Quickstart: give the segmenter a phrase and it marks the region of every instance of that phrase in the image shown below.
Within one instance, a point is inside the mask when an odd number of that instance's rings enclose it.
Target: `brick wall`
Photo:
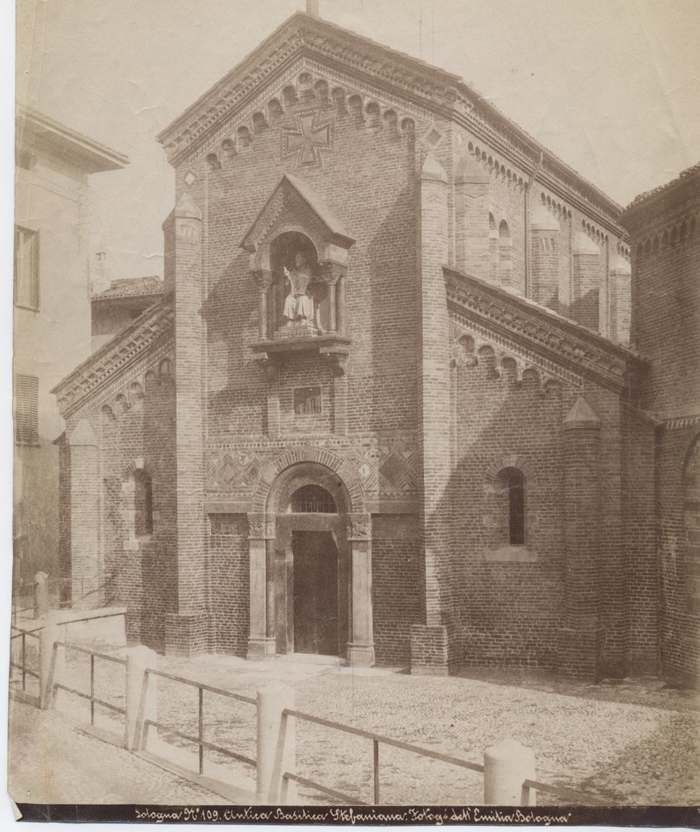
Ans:
[[[420,570],[421,561],[418,543],[418,526],[415,517],[398,515],[378,515],[373,518],[372,568],[373,622],[377,665],[408,666],[410,659],[410,627],[419,620],[421,615],[420,592],[421,581]]]

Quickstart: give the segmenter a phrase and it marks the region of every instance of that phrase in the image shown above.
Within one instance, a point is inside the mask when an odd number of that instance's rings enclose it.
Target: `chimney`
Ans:
[[[312,16],[316,17],[320,17],[319,10],[319,0],[306,0],[306,13]]]
[[[91,294],[97,294],[108,289],[111,285],[111,280],[109,276],[107,261],[107,252],[103,249],[96,251],[93,278],[91,288]]]

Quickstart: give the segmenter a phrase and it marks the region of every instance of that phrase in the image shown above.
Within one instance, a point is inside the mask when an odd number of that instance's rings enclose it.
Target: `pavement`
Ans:
[[[54,712],[42,711],[31,705],[11,699],[9,718],[8,790],[15,803],[62,804],[115,804],[128,803],[164,805],[209,805],[227,803],[225,799],[108,743],[87,735]]]
[[[538,780],[582,791],[613,805],[700,805],[700,718],[697,693],[673,689],[658,680],[626,680],[593,686],[503,674],[455,677],[423,677],[382,669],[359,670],[303,657],[257,663],[223,655],[180,659],[161,657],[157,661],[162,671],[251,696],[267,684],[283,682],[294,690],[297,710],[479,763],[486,749],[510,737],[535,750]],[[183,804],[209,805],[227,802],[221,796],[112,745],[85,734],[59,714],[12,701],[10,715],[10,794],[16,802]],[[383,744],[380,749],[381,801],[396,805],[473,805],[483,802],[483,776]],[[368,739],[297,719],[297,773],[363,800],[372,800],[372,743]],[[255,757],[255,708],[208,691],[204,698],[205,740],[247,756]],[[197,734],[197,696],[195,688],[160,677],[158,681],[158,721],[190,735]],[[123,668],[112,664],[98,665],[97,694],[118,704],[122,701]],[[69,666],[71,683],[81,689],[89,682],[89,663],[83,667],[78,655]],[[211,776],[225,764],[232,776],[251,771],[206,751]],[[78,700],[62,711],[86,723],[85,702]],[[309,788],[299,789],[300,802],[325,803],[326,799]],[[192,744],[168,738],[173,754],[192,754]],[[118,731],[124,727],[102,717],[102,727]],[[548,797],[538,803],[557,803]]]

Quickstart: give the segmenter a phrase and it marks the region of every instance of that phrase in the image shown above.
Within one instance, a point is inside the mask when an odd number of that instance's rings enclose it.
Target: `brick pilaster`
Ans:
[[[600,483],[600,420],[583,398],[579,397],[562,424],[565,474],[565,534],[566,552],[564,620],[559,639],[559,669],[562,675],[597,682],[603,633],[600,622],[600,536],[601,514]]]
[[[204,549],[205,534],[203,500],[204,476],[203,445],[203,371],[202,362],[203,340],[202,304],[202,214],[186,191],[164,224],[165,240],[165,290],[171,292],[175,315],[175,359],[176,389],[175,400],[177,539],[177,598],[172,600],[172,609],[166,617],[166,653],[189,655],[203,652],[207,647],[206,607],[207,587],[206,563]]]
[[[574,236],[573,253],[573,299],[570,309],[571,317],[583,325],[596,332],[600,331],[600,251],[597,245],[583,232],[579,232]]]
[[[420,434],[423,442],[422,453],[423,500],[421,506],[421,538],[424,568],[423,624],[432,627],[444,625],[449,618],[449,526],[444,508],[450,468],[450,444],[446,421],[449,417],[449,329],[444,278],[442,266],[447,260],[447,177],[442,167],[429,153],[422,166],[420,188],[420,319],[421,345],[418,371],[419,391]]]
[[[457,269],[487,281],[490,279],[490,245],[488,211],[490,176],[478,163],[471,159],[465,159],[459,165],[455,176],[456,256]]]
[[[609,331],[611,340],[624,344],[630,344],[631,310],[631,266],[621,255],[615,255],[610,259],[609,276]]]
[[[67,576],[72,580],[68,594],[73,605],[100,606],[100,593],[96,592],[102,583],[101,520],[101,464],[99,443],[89,422],[83,419],[76,426],[69,439],[70,458],[70,570]],[[90,593],[81,604],[77,603]]]
[[[543,206],[538,206],[531,212],[530,223],[532,250],[531,259],[532,266],[531,295],[533,300],[557,312],[560,312],[559,297],[559,224],[555,217]]]

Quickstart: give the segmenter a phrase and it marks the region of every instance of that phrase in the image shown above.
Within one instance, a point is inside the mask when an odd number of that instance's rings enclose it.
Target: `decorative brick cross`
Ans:
[[[331,149],[332,133],[332,123],[317,124],[317,112],[299,113],[296,118],[298,129],[284,128],[282,135],[282,153],[283,157],[298,154],[297,163],[300,166],[318,164],[320,161],[320,150]]]

